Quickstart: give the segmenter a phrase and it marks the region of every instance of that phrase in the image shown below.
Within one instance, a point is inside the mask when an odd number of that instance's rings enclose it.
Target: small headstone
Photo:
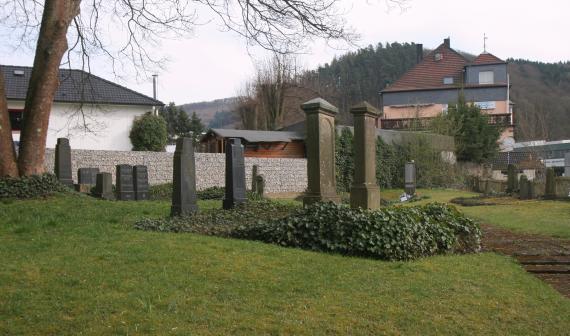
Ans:
[[[225,197],[223,201],[223,209],[231,209],[238,205],[246,202],[245,172],[244,153],[244,149],[239,138],[229,138],[226,144],[225,153],[226,157],[225,172]]]
[[[71,150],[68,138],[58,138],[55,150],[55,165],[54,170],[57,177],[60,182],[66,186],[73,187],[72,171],[71,154]]]
[[[259,170],[258,165],[253,165],[252,170],[251,189],[254,193],[257,189],[257,180],[258,172]]]
[[[417,179],[416,174],[416,165],[414,161],[409,162],[405,163],[405,192],[406,194],[411,196],[415,195],[416,187],[416,183]]]
[[[137,165],[133,167],[133,172],[134,188],[135,198],[137,201],[144,200],[148,200],[149,198],[148,170],[146,166],[142,165]]]
[[[114,199],[114,196],[112,188],[112,177],[111,173],[98,173],[96,177],[96,184],[94,194],[94,196],[100,198],[108,200]]]
[[[198,211],[196,189],[195,159],[192,138],[185,137],[177,139],[173,162],[173,188],[171,212],[171,216],[188,216]]]
[[[531,180],[530,182],[524,173],[520,178],[519,183],[519,198],[522,200],[528,200],[533,198],[534,196],[534,184]]]
[[[131,165],[123,164],[116,166],[116,179],[117,199],[127,201],[134,200],[134,194],[133,173],[133,169]]]
[[[516,192],[517,188],[517,174],[515,165],[511,164],[508,164],[507,169],[507,188],[506,192],[510,194]]]
[[[78,183],[76,186],[76,191],[84,193],[89,193],[94,185],[96,184],[96,177],[99,172],[99,168],[79,168],[77,173],[78,179]]]
[[[259,175],[258,175],[255,177],[256,181],[256,189],[254,190],[257,195],[260,199],[263,198],[264,198],[265,182],[263,176]]]

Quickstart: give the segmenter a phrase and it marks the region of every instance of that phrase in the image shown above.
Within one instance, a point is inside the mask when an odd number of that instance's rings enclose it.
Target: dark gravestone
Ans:
[[[71,150],[68,138],[58,138],[55,151],[55,165],[54,170],[57,177],[60,182],[66,186],[73,187],[72,171],[71,156]]]
[[[133,171],[134,187],[135,198],[137,201],[144,200],[149,200],[148,192],[149,194],[148,172],[147,167],[143,165],[137,165],[133,167]]]
[[[96,197],[108,200],[114,199],[114,196],[112,188],[112,177],[111,173],[107,173],[98,173],[96,177],[96,184],[94,194]]]
[[[416,176],[416,165],[414,161],[409,162],[405,163],[405,193],[408,195],[415,195],[417,177]]]
[[[251,181],[252,185],[251,186],[251,190],[252,192],[256,192],[257,188],[257,180],[258,172],[259,170],[258,165],[253,165],[252,168],[252,177]]]
[[[264,198],[265,188],[265,181],[263,177],[264,176],[258,175],[255,177],[256,181],[256,189],[254,190],[258,198],[262,199]]]
[[[178,139],[176,145],[173,162],[173,188],[171,212],[171,216],[188,216],[198,211],[196,189],[196,184],[195,161],[193,144],[191,138],[184,137]]]
[[[116,177],[117,199],[127,201],[134,200],[134,194],[133,173],[133,169],[131,165],[122,164],[116,166]]]
[[[91,189],[96,183],[97,174],[99,173],[99,168],[79,168],[77,173],[78,179],[78,183],[76,186],[76,190],[79,192],[89,193]]]
[[[223,209],[229,209],[234,208],[235,206],[246,202],[245,172],[244,155],[244,151],[240,138],[231,138],[226,142],[225,153],[226,157],[225,172],[225,197],[223,201]]]

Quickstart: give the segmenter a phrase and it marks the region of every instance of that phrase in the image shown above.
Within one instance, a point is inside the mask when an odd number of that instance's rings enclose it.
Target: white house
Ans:
[[[163,106],[162,102],[81,70],[60,69],[60,85],[56,93],[49,121],[48,133],[46,147],[54,148],[58,137],[69,137],[72,149],[120,150],[125,151],[132,150],[129,134],[134,118],[152,110],[157,106]],[[6,94],[12,127],[12,133],[14,141],[19,141],[24,104],[31,73],[32,67],[0,65],[5,80]]]

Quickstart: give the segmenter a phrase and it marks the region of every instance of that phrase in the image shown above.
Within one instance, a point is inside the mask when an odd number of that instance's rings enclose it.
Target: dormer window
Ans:
[[[435,53],[434,58],[435,61],[441,61],[443,58],[443,54],[441,53]]]
[[[479,72],[479,84],[494,84],[494,72],[492,71],[483,71]]]
[[[453,84],[453,77],[444,77],[443,80],[443,84],[448,85]]]

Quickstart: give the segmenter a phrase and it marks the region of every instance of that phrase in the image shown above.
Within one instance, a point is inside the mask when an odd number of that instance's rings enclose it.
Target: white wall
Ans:
[[[103,105],[84,105],[82,114],[78,104],[54,103],[51,111],[48,129],[46,148],[54,148],[58,138],[63,137],[69,138],[71,147],[75,149],[110,150],[130,151],[132,147],[129,137],[129,133],[132,125],[133,119],[151,110],[151,106]],[[23,102],[8,101],[8,109],[23,109]],[[13,133],[14,140],[19,142],[19,133]]]

